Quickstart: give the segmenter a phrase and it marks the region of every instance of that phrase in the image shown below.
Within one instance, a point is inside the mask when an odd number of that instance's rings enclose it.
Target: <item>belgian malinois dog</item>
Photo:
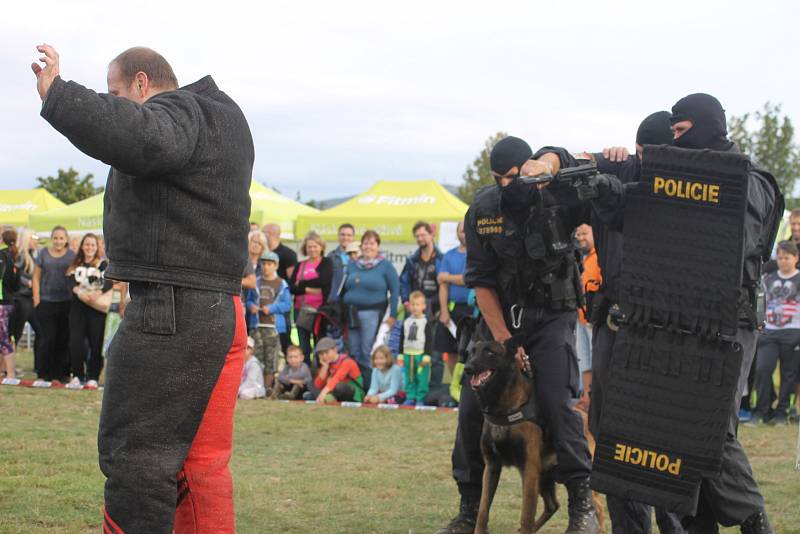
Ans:
[[[485,414],[481,440],[481,449],[485,465],[482,483],[482,491],[475,533],[483,534],[487,532],[489,513],[503,466],[517,466],[522,478],[522,504],[519,533],[526,534],[536,532],[560,509],[556,493],[555,469],[557,465],[556,455],[535,414],[535,384],[521,372],[515,358],[516,350],[494,341],[477,341],[470,347],[464,371]],[[594,500],[598,521],[603,531],[603,506],[596,494]],[[590,450],[594,453],[593,440],[588,432],[586,415],[581,412],[584,420],[584,431],[590,441]],[[544,500],[544,511],[535,519],[538,495]]]

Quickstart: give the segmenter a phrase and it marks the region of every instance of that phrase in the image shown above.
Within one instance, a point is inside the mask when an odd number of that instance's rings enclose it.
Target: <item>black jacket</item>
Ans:
[[[600,290],[606,300],[605,307],[618,302],[618,285],[622,267],[623,241],[623,233],[605,224],[597,213],[592,212],[591,223],[598,259],[598,263],[602,276],[602,284]],[[639,181],[641,166],[639,159],[634,155],[630,156],[623,162],[612,162],[604,158],[602,154],[594,154],[598,172],[605,174],[613,174],[624,184]]]
[[[536,239],[529,237],[518,221],[501,209],[501,192],[498,186],[487,186],[478,192],[465,217],[465,230],[467,246],[467,259],[464,277],[467,288],[484,287],[496,290],[504,309],[520,303],[530,304],[531,296],[528,290],[532,285],[540,286],[539,281],[551,273],[571,279],[576,276],[574,249],[570,249],[560,257],[547,256],[540,260],[532,258],[527,249],[536,245]],[[566,239],[571,243],[571,233],[580,224],[588,221],[588,205],[577,201],[577,196],[569,202],[545,188],[543,194],[545,208],[554,208],[568,233]],[[560,158],[562,168],[575,166],[576,162],[565,149],[547,147],[534,154],[535,158],[546,152],[556,153]],[[541,234],[545,229],[533,228],[534,233]],[[573,191],[565,191],[567,195],[575,196]]]
[[[328,297],[330,293],[333,274],[333,261],[327,257],[322,257],[320,262],[316,269],[318,274],[318,278],[311,280],[301,280],[301,265],[305,260],[298,262],[293,271],[289,281],[290,291],[293,295],[306,295],[306,288],[313,288],[322,290],[323,304],[328,301]]]
[[[127,99],[107,94],[98,94],[74,82],[66,82],[57,77],[51,86],[40,114],[81,151],[110,165],[104,200],[104,232],[110,263],[105,275],[116,280],[154,282],[239,294],[242,274],[246,262],[250,207],[249,188],[254,158],[254,147],[249,127],[240,108],[207,77],[180,89],[157,94],[141,106]]]
[[[13,304],[13,298],[20,285],[19,273],[15,265],[13,258],[8,248],[0,249],[0,284],[2,284],[2,288],[0,300],[0,305],[9,305]]]

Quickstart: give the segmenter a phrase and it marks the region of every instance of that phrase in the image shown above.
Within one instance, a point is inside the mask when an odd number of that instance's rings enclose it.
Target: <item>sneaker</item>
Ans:
[[[767,424],[771,426],[787,426],[788,424],[788,420],[786,416],[785,415],[781,416],[780,416],[775,415]]]
[[[85,385],[84,387],[87,389],[98,389],[99,386],[97,381],[95,380],[88,380]]]
[[[73,377],[65,387],[68,389],[81,389],[82,387],[80,379],[77,377]]]
[[[425,405],[424,401],[420,401],[422,400],[416,402],[415,406],[419,407],[421,406],[425,406]]]
[[[752,415],[750,411],[742,409],[740,409],[739,412],[738,418],[739,422],[745,423],[751,421],[752,417]]]
[[[402,406],[414,406],[416,405],[416,401],[412,399],[406,399],[402,404]]]

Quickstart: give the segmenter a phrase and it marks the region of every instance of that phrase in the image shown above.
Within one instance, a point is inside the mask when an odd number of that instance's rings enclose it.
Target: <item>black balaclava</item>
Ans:
[[[671,125],[670,120],[671,114],[666,111],[660,111],[651,114],[642,121],[637,131],[636,138],[636,143],[640,145],[673,145],[673,134],[670,128]]]
[[[529,145],[523,140],[517,137],[509,136],[497,142],[490,153],[490,165],[493,172],[503,176],[514,167],[520,169],[525,162],[532,157],[533,153]],[[532,187],[524,185],[517,175],[507,186],[501,188],[501,195],[504,206],[513,211],[520,211],[530,205],[530,195]]]
[[[674,145],[683,148],[698,149],[727,150],[733,145],[727,138],[727,128],[725,112],[720,103],[715,97],[702,93],[695,93],[681,99],[672,107],[671,125],[686,120],[692,121],[693,126],[680,137],[673,141]]]
[[[505,175],[511,168],[516,167],[521,168],[524,163],[532,157],[533,153],[530,147],[524,140],[512,136],[508,136],[497,142],[492,149],[490,155],[490,162],[491,170],[500,175]]]

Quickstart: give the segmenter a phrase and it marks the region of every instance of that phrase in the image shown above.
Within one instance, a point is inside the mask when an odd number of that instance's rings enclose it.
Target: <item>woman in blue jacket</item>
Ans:
[[[379,233],[368,229],[363,235],[361,241],[361,258],[348,264],[346,271],[346,279],[341,300],[348,309],[348,321],[350,356],[356,360],[364,377],[364,387],[368,389],[372,372],[370,360],[372,347],[380,325],[388,304],[389,316],[386,321],[391,327],[396,322],[399,292],[399,280],[397,272],[391,262],[379,253],[380,239]]]

